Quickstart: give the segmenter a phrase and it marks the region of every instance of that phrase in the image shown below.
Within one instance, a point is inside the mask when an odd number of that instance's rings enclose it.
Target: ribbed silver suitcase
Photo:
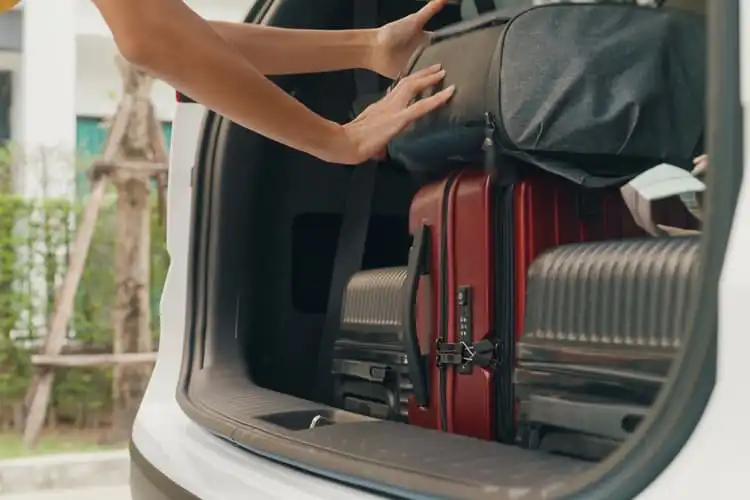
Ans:
[[[407,356],[403,346],[402,290],[407,284],[407,267],[393,267],[359,272],[353,275],[346,287],[342,307],[340,336],[335,340],[332,368],[334,379],[335,403],[343,409],[377,418],[400,421],[407,421],[407,402],[413,388],[408,375]]]
[[[699,238],[695,237],[626,240],[561,246],[540,256],[529,268],[525,330],[517,346],[518,365],[515,374],[515,393],[518,401],[519,441],[527,447],[543,447],[545,438],[559,446],[566,441],[561,435],[575,440],[574,450],[557,450],[596,457],[607,443],[615,445],[633,432],[655,399],[686,332],[698,265]]]

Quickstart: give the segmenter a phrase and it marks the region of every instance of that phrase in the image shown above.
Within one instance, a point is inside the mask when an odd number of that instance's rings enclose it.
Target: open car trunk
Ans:
[[[617,491],[626,498],[645,486],[679,448],[694,427],[710,392],[715,362],[707,330],[699,343],[687,335],[691,365],[669,380],[676,396],[680,384],[687,383],[693,400],[683,400],[679,424],[663,415],[664,428],[650,419],[637,433],[669,433],[680,442],[648,457],[631,444],[601,463],[498,443],[462,437],[351,413],[313,401],[315,373],[337,243],[351,172],[350,167],[331,165],[276,144],[215,115],[208,114],[195,174],[186,349],[178,399],[186,412],[217,435],[248,450],[330,478],[394,496],[426,495],[456,498],[550,497],[595,484],[597,473],[627,466],[626,456],[643,465],[655,456],[663,462],[641,468],[643,482],[631,481]],[[386,165],[378,174],[363,269],[405,265],[411,241],[408,230],[409,206],[418,186],[398,165]],[[727,175],[721,198],[723,212],[708,221],[723,220],[713,230],[711,242],[698,255],[704,259],[700,280],[711,285],[694,287],[695,296],[685,296],[671,314],[697,315],[692,328],[715,331],[716,286],[738,178]],[[279,78],[275,81],[316,112],[342,123],[349,120],[356,91],[351,71]],[[334,0],[311,3],[303,0],[257,1],[249,20],[282,27],[351,28],[351,2]],[[718,133],[738,126],[730,105],[712,106],[711,151],[722,149],[728,163],[741,157],[738,133]],[[381,23],[403,16],[421,5],[418,1],[381,1]],[[716,2],[712,21],[736,27],[736,2]],[[459,19],[458,5],[449,5],[436,23],[444,25]],[[716,63],[713,85],[733,79]],[[662,395],[654,411],[666,412],[668,395]],[[736,51],[731,38],[724,45],[710,50]],[[728,102],[736,89],[726,87],[722,93]],[[310,426],[316,417],[321,417],[325,425]]]

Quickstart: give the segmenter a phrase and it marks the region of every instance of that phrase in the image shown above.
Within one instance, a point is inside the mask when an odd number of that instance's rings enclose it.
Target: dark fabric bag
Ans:
[[[705,21],[699,16],[684,11],[617,4],[560,4],[496,11],[436,32],[430,44],[414,55],[404,74],[409,74],[438,62],[448,71],[443,85],[455,84],[458,89],[449,103],[412,124],[389,143],[389,154],[426,182],[455,169],[482,161],[492,169],[498,155],[512,156],[580,184],[593,187],[620,184],[663,161],[691,169],[693,156],[701,152],[705,116]]]

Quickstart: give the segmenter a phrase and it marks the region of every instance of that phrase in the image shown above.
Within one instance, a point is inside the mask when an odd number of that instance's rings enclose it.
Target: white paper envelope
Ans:
[[[659,224],[656,226],[665,233],[670,236],[697,236],[701,235],[701,231],[680,228]]]
[[[637,191],[639,195],[645,199],[650,201],[662,199],[686,193],[704,192],[706,186],[703,182],[693,176],[690,172],[670,164],[663,163],[645,172],[632,180],[628,185]]]

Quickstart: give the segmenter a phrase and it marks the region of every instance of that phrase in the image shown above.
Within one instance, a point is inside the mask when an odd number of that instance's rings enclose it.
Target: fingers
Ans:
[[[400,106],[405,107],[416,97],[431,88],[439,84],[444,78],[446,73],[443,69],[437,72],[419,76],[415,75],[407,80],[401,85],[397,87],[394,93],[393,98]]]
[[[366,151],[369,157],[377,157],[379,152],[389,140],[416,119],[428,113],[448,101],[456,90],[453,85],[430,96],[422,99],[411,105],[412,100],[427,89],[440,83],[445,78],[445,71],[437,64],[416,72],[400,81],[392,91],[380,101],[372,105],[349,125],[358,125],[353,130],[361,130],[370,129],[366,141],[369,145],[359,148]]]
[[[429,74],[437,73],[441,68],[441,64],[434,64],[434,65],[424,68],[414,73],[399,80],[395,86],[391,86],[388,91],[388,94],[392,94],[398,90],[409,86],[413,80]]]
[[[704,155],[699,156],[693,160],[694,168],[691,173],[695,176],[699,175],[703,173],[707,170],[708,166],[708,157],[705,153]]]
[[[415,120],[434,110],[447,102],[452,97],[455,92],[455,86],[453,85],[448,87],[430,97],[422,99],[403,110],[400,114],[401,119],[404,120],[404,127]]]
[[[442,9],[446,4],[448,0],[431,0],[421,9],[414,14],[417,20],[420,27],[424,27],[424,25]]]
[[[442,105],[449,100],[455,91],[455,86],[451,86],[427,98],[423,99],[395,114],[389,116],[389,119],[383,123],[380,132],[385,143],[398,134],[411,123]]]
[[[429,88],[436,85],[442,81],[446,74],[439,64],[420,70],[401,80],[396,86],[390,94],[391,101],[396,101],[402,106],[406,106],[411,100],[424,91]]]
[[[434,64],[434,65],[424,68],[402,79],[399,83],[407,82],[413,79],[432,74],[436,73],[441,70],[441,64]]]

